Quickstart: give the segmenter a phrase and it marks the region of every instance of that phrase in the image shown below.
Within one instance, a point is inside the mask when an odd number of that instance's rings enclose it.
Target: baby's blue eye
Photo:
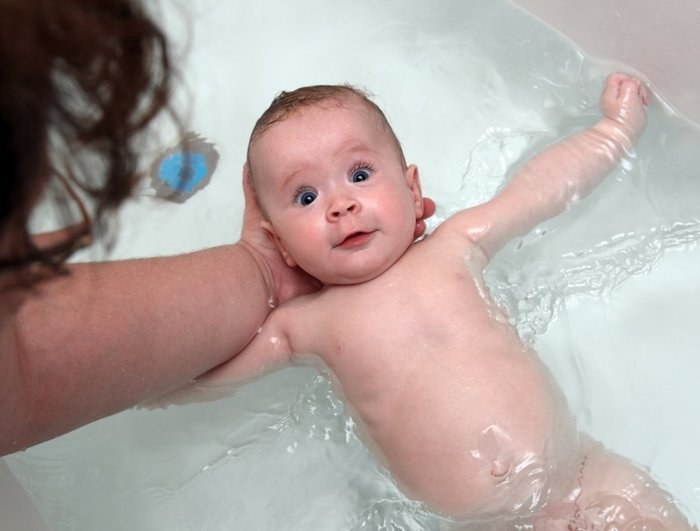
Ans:
[[[366,180],[370,177],[370,173],[367,169],[361,168],[363,169],[358,169],[353,172],[351,178],[351,182],[355,183],[360,182],[362,182]]]
[[[316,192],[312,190],[303,190],[298,193],[295,198],[296,203],[302,206],[307,206],[312,203],[313,203],[317,196]]]

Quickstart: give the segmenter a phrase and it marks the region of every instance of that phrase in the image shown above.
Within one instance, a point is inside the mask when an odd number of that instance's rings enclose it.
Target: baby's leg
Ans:
[[[624,458],[607,450],[599,443],[587,439],[584,443],[585,456],[578,481],[568,498],[549,509],[547,518],[539,521],[535,529],[544,531],[566,529],[570,530],[659,531],[681,531],[698,529],[689,524],[674,502],[672,496],[663,490],[647,473]]]

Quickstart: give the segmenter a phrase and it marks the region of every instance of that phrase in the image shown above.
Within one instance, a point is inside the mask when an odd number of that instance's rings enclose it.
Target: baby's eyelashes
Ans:
[[[350,180],[354,183],[361,182],[365,181],[370,178],[370,170],[366,168],[359,169],[353,170]]]
[[[314,202],[318,195],[318,192],[314,189],[310,187],[301,187],[295,192],[294,197],[294,203],[300,206],[307,206]]]
[[[351,169],[349,178],[350,182],[357,183],[365,181],[370,178],[375,171],[371,164],[364,162],[360,162]]]
[[[310,205],[315,202],[319,195],[319,191],[315,187],[303,185],[296,190],[293,195],[293,204],[304,207]],[[352,183],[360,183],[369,179],[374,172],[373,168],[368,164],[364,163],[360,163],[353,167],[348,174],[348,180]]]

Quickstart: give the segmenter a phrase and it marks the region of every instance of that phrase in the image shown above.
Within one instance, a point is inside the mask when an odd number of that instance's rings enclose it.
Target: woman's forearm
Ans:
[[[53,437],[166,392],[228,360],[245,347],[269,312],[272,289],[269,277],[246,245],[240,243],[185,255],[72,266],[69,275],[54,278],[39,286],[23,305],[13,324],[0,331],[0,419],[0,454],[6,454]]]

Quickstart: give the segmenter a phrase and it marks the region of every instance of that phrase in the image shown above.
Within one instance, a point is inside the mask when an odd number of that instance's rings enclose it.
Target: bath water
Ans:
[[[597,101],[605,75],[624,66],[586,57],[574,45],[505,0],[381,1],[264,0],[254,3],[201,0],[194,3],[162,3],[160,9],[181,56],[183,88],[177,98],[188,127],[215,143],[222,156],[210,184],[181,205],[156,200],[148,187],[121,212],[119,238],[109,258],[169,254],[236,241],[241,219],[240,171],[251,126],[278,91],[309,84],[350,82],[368,88],[393,124],[409,161],[419,165],[425,193],[440,205],[431,228],[455,210],[487,200],[502,186],[516,165],[558,139],[596,121]],[[679,119],[663,102],[655,101],[649,109],[649,126],[636,150],[592,196],[501,251],[485,275],[494,298],[505,308],[524,340],[539,351],[564,389],[583,429],[611,448],[643,464],[675,496],[694,521],[700,521],[700,466],[694,452],[700,445],[700,430],[694,421],[700,400],[692,375],[697,368],[698,333],[691,312],[700,289],[700,184],[699,127]],[[6,459],[53,530],[150,531],[197,530],[368,530],[447,529],[448,523],[402,495],[356,435],[354,423],[326,377],[308,366],[280,370],[243,387],[226,400],[151,411],[135,408]],[[177,142],[163,126],[163,147]],[[96,250],[78,259],[103,259]]]

